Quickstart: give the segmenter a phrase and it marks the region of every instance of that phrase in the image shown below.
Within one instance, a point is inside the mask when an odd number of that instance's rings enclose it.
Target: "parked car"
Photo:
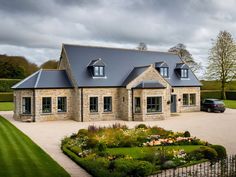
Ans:
[[[218,99],[206,99],[202,101],[201,104],[201,109],[202,111],[213,112],[219,112],[223,113],[225,110],[225,106],[223,101]]]

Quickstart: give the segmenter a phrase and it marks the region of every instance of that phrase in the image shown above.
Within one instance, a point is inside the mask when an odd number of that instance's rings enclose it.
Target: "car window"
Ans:
[[[224,104],[224,102],[219,100],[214,101],[215,104]]]
[[[205,99],[204,103],[208,104],[213,102],[210,100],[206,100]]]

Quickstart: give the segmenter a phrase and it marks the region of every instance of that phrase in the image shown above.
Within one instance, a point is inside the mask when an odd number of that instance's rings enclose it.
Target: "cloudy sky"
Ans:
[[[232,0],[223,1],[219,0],[173,0],[169,1],[163,0],[134,0],[130,1],[126,0],[38,0],[0,0],[0,17],[1,21],[0,32],[0,54],[17,55],[24,56],[31,61],[40,64],[49,59],[59,59],[62,42],[66,43],[120,47],[135,48],[140,41],[145,42],[149,49],[162,51],[166,51],[171,47],[179,43],[184,43],[197,61],[201,61],[205,65],[213,39],[215,39],[220,30],[226,30],[232,33],[233,37],[236,32],[236,1]]]

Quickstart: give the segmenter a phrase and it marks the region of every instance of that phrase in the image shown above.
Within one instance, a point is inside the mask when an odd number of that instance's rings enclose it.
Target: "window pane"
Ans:
[[[31,98],[29,97],[23,97],[22,104],[22,113],[25,114],[31,114]]]
[[[141,102],[140,104],[141,100],[140,102],[140,97],[135,97],[135,113],[140,113],[141,111],[141,104],[140,106]]]
[[[196,103],[196,94],[190,94],[190,105],[195,105]]]
[[[188,69],[181,69],[181,77],[183,78],[187,78],[188,76]]]
[[[104,97],[104,112],[111,112],[112,110],[112,97]]]
[[[99,67],[94,67],[94,75],[97,76],[99,75]]]
[[[103,69],[103,67],[99,67],[100,69],[99,75],[102,76],[104,75],[103,72],[104,67]]]
[[[66,112],[67,110],[67,101],[66,97],[58,97],[58,112]]]
[[[43,97],[42,102],[42,112],[45,113],[51,113],[51,97]]]
[[[98,112],[98,97],[90,97],[90,112]]]
[[[160,112],[162,111],[161,106],[162,108],[162,98],[160,97],[147,97],[147,112]]]
[[[189,105],[188,102],[188,96],[190,95],[186,94],[183,94],[183,105]]]

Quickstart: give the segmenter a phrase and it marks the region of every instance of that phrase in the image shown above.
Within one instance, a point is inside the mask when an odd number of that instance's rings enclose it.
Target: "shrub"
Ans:
[[[89,138],[87,141],[87,146],[86,146],[89,150],[91,148],[92,149],[96,147],[97,147],[98,143],[99,143],[98,140],[97,140],[93,138]]]
[[[97,147],[98,151],[105,151],[107,147],[105,143],[100,143],[102,142],[98,143]]]
[[[210,160],[214,160],[216,159],[218,155],[215,149],[212,149],[214,148],[203,146],[205,147],[200,147],[200,148],[195,150],[191,152],[190,152],[188,156],[190,160],[199,160],[203,158]]]
[[[0,93],[0,102],[13,102],[13,93],[11,92],[4,92]]]
[[[77,134],[77,136],[88,136],[88,130],[86,129],[80,129]]]
[[[220,145],[211,145],[210,147],[214,149],[217,153],[218,154],[217,158],[220,159],[225,158],[227,155],[225,147],[224,147]]]
[[[116,159],[114,163],[114,170],[119,172],[123,172],[125,174],[122,176],[146,176],[150,175],[153,171],[154,170],[154,166],[149,162],[143,161],[134,160],[120,159]]]
[[[147,126],[144,124],[140,124],[135,127],[137,129],[141,128],[146,129],[147,129]]]
[[[185,131],[184,133],[184,137],[190,137],[191,135],[189,131]]]
[[[73,146],[69,148],[71,149],[70,150],[76,154],[80,153],[81,152],[82,152],[81,148],[77,146]]]
[[[176,164],[173,162],[175,161],[169,160],[165,162],[164,163],[162,166],[163,169],[167,169],[176,167]]]

